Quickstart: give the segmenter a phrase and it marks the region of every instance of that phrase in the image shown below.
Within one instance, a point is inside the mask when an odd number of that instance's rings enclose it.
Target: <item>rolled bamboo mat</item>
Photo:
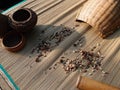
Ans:
[[[87,23],[98,30],[103,38],[104,38],[111,34],[119,28],[120,24],[120,11],[119,13],[120,7],[120,0],[88,0],[88,2],[84,4],[84,5],[80,11],[78,12],[77,19],[79,21],[83,21]]]

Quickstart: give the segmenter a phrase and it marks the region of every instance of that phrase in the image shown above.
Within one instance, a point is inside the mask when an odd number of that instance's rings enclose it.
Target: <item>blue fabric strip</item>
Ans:
[[[5,75],[8,80],[9,82],[10,80],[10,82],[15,89],[16,90],[20,90],[20,89],[15,83],[11,77],[3,67],[0,63],[0,69],[4,75]]]
[[[6,14],[6,13],[20,5],[26,1],[27,0],[24,0],[19,3],[15,5],[14,5],[6,10],[2,12],[2,14]]]

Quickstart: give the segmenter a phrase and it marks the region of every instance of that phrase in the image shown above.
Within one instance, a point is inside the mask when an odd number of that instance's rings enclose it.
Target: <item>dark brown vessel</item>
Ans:
[[[0,14],[0,38],[1,38],[7,33],[8,29],[8,20],[7,16]]]
[[[34,25],[35,26],[37,22],[37,17],[36,13],[32,10],[27,8],[22,8],[20,9],[19,9],[13,13],[14,14],[9,15],[9,23],[11,27],[19,32],[26,32],[33,29]]]
[[[19,33],[15,31],[11,31],[6,34],[5,35],[2,40],[2,43],[5,48],[9,51],[15,52],[19,51],[24,47],[25,43],[25,39],[22,33]]]

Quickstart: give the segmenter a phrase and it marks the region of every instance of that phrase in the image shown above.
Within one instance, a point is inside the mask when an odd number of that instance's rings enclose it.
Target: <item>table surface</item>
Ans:
[[[26,37],[27,41],[25,46],[20,52],[14,53],[7,51],[4,47],[0,46],[0,62],[8,72],[11,76],[15,82],[20,88],[22,90],[77,90],[75,86],[77,78],[79,75],[79,70],[69,73],[66,74],[61,64],[55,64],[60,61],[61,57],[74,58],[75,58],[77,54],[72,52],[80,48],[84,50],[88,51],[99,44],[101,45],[95,49],[97,50],[95,51],[100,50],[104,58],[102,62],[102,67],[105,71],[109,73],[105,76],[102,75],[101,72],[97,71],[92,74],[94,75],[89,75],[90,71],[85,73],[80,73],[81,75],[112,85],[120,88],[120,30],[116,31],[114,34],[109,37],[105,39],[100,38],[98,33],[97,30],[93,29],[86,31],[84,31],[80,30],[80,23],[75,21],[76,17],[76,15],[81,6],[87,1],[85,0],[28,0],[20,6],[19,6],[15,9],[8,12],[9,14],[16,10],[18,8],[22,7],[26,8],[30,8],[36,12],[38,16],[38,20],[37,24],[32,32],[26,35]],[[72,32],[70,36],[67,36],[56,45],[54,40],[50,40],[51,36],[57,31],[61,31],[64,26],[71,28]],[[48,41],[54,46],[50,48],[50,50],[37,52],[36,48],[39,43],[44,40],[44,41]],[[82,40],[82,46],[80,47],[75,47],[74,48],[73,43],[78,40]],[[40,62],[36,62],[36,59],[41,52],[45,55],[39,58]]]

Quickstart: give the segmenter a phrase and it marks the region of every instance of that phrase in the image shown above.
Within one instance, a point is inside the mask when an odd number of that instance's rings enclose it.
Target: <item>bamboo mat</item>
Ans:
[[[20,88],[22,90],[76,90],[75,85],[77,78],[79,74],[79,71],[77,71],[67,74],[66,73],[61,65],[57,65],[54,69],[49,70],[50,67],[54,67],[54,65],[61,59],[59,58],[63,56],[71,58],[75,58],[75,56],[72,52],[72,51],[78,49],[75,47],[73,47],[73,43],[78,40],[81,39],[85,42],[84,43],[82,47],[83,50],[87,50],[88,51],[99,43],[100,44],[99,48],[101,52],[105,57],[103,61],[102,60],[103,65],[103,69],[108,72],[110,73],[105,77],[100,74],[100,72],[96,72],[91,76],[87,73],[81,73],[81,75],[92,78],[96,80],[101,81],[108,84],[116,86],[120,88],[120,30],[119,30],[111,36],[106,39],[101,39],[96,31],[92,29],[87,31],[81,31],[80,28],[80,23],[75,22],[76,13],[84,3],[87,0],[31,0],[33,1],[28,0],[27,2],[17,8],[24,7],[33,9],[37,14],[38,16],[38,22],[34,30],[28,35],[25,37],[28,39],[26,45],[23,50],[17,53],[12,53],[5,50],[1,45],[0,50],[0,62],[5,68],[11,76],[15,82]],[[62,29],[61,24],[72,28],[75,27],[71,36],[65,37],[63,41],[59,43],[59,45],[54,47],[51,51],[47,53],[46,57],[42,58],[40,62],[35,62],[38,53],[31,54],[31,51],[40,43],[39,39],[42,40],[48,40],[53,33]],[[8,13],[8,14],[14,11],[14,10]],[[46,31],[43,34],[42,31]],[[70,43],[70,40],[74,41]],[[65,44],[69,42],[69,45]]]

